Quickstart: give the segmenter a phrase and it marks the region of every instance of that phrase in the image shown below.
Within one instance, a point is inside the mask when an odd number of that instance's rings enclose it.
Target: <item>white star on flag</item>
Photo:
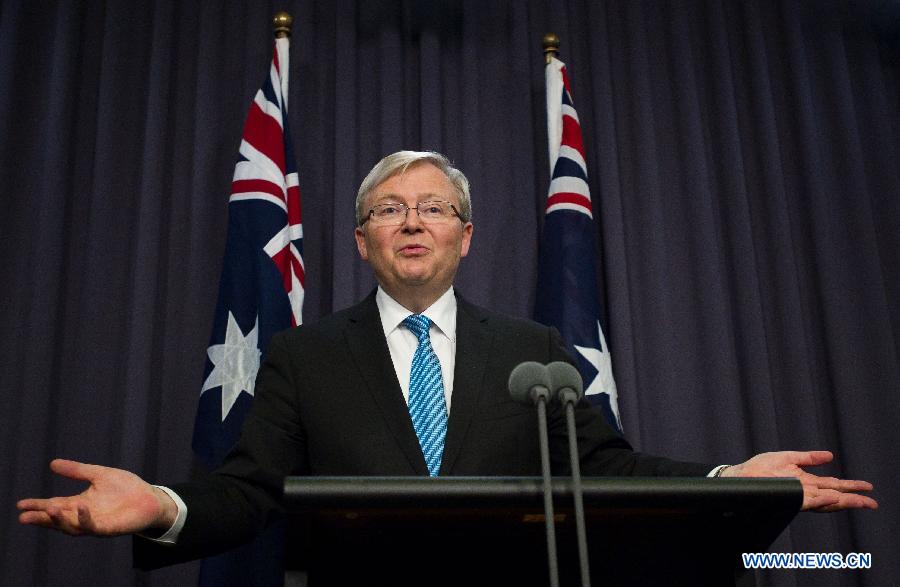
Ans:
[[[201,394],[209,389],[222,386],[222,422],[226,419],[241,392],[244,391],[253,396],[256,375],[259,369],[261,353],[258,347],[258,316],[252,330],[245,336],[232,313],[229,311],[225,340],[223,344],[211,345],[208,349],[208,356],[214,367],[204,383]]]
[[[586,396],[602,393],[608,393],[610,400],[610,407],[621,431],[621,420],[618,407],[618,397],[616,385],[612,372],[611,357],[608,351],[604,334],[598,320],[597,324],[601,349],[574,345],[575,349],[597,370],[597,374],[585,391]]]

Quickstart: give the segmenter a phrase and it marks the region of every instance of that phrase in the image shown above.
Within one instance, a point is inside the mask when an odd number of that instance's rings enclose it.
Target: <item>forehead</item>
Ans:
[[[450,181],[442,171],[431,163],[424,162],[412,165],[405,170],[390,177],[375,187],[372,192],[371,201],[375,202],[393,199],[423,201],[429,198],[436,198],[456,202],[458,198],[455,189]]]

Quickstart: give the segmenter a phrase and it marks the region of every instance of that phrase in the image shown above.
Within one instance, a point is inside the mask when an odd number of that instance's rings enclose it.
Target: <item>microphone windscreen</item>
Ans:
[[[538,362],[530,361],[517,365],[511,372],[508,385],[511,396],[516,401],[532,405],[534,401],[531,396],[531,390],[537,386],[543,386],[550,389],[550,378],[546,366]]]
[[[561,389],[570,389],[574,391],[578,401],[583,397],[583,381],[577,369],[567,362],[558,361],[548,364],[546,367],[550,377],[551,383],[550,389],[554,398],[558,396]]]

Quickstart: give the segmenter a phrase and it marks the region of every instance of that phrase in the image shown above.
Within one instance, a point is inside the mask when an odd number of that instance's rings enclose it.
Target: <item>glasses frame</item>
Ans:
[[[405,210],[402,220],[395,224],[381,224],[374,222],[375,225],[382,226],[400,226],[405,222],[411,210],[416,210],[417,215],[419,215],[419,220],[425,224],[435,223],[435,220],[424,219],[419,212],[419,207],[424,205],[437,203],[449,205],[452,212],[452,216],[458,218],[462,221],[458,210],[452,202],[444,200],[428,200],[417,204],[416,206],[412,207],[400,202],[386,202],[375,205],[377,206],[392,205]],[[361,227],[372,219],[375,211],[374,205],[368,212],[365,218],[360,224]],[[444,220],[440,220],[436,223],[444,222]]]

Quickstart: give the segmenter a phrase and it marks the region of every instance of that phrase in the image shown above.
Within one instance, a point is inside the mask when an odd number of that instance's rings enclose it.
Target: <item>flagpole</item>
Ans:
[[[549,108],[550,100],[556,100],[555,96],[563,91],[563,81],[560,75],[551,72],[553,62],[558,59],[560,44],[560,38],[554,33],[548,33],[543,36],[542,41],[545,63],[545,71],[546,93]],[[549,110],[547,121],[549,168],[551,175],[554,170],[562,137],[562,120],[558,117],[549,116]]]
[[[271,51],[262,82],[249,104],[228,199],[229,224],[214,323],[207,352],[206,375],[198,405],[193,444],[196,454],[212,468],[222,463],[227,449],[237,441],[237,432],[254,402],[254,382],[261,356],[265,355],[273,333],[301,323],[305,278],[302,254],[302,215],[296,163],[290,139],[287,104],[289,73],[289,49],[292,19],[288,12],[273,13],[269,33]],[[284,583],[284,524],[273,524],[243,548],[202,561],[198,585],[251,584],[274,585]]]
[[[293,20],[292,16],[288,13],[284,11],[278,11],[273,18],[274,35],[276,39],[286,37],[290,37]]]
[[[581,480],[579,457],[575,428],[573,403],[566,402],[567,427],[569,439],[569,448],[572,478],[578,552],[582,587],[590,587],[590,580],[589,559],[586,536],[586,528]],[[542,42],[545,59],[545,70],[559,57],[560,39],[555,33],[547,33],[542,37]],[[550,121],[548,116],[548,142],[552,145],[551,149],[558,146],[561,135],[553,136],[557,131],[561,133],[561,127],[554,128],[554,121]],[[550,172],[552,176],[556,162],[556,152],[551,150]],[[558,95],[550,95],[550,82],[548,82],[548,93],[547,100],[558,100]],[[554,68],[554,72],[546,71],[548,78],[552,75],[555,79],[559,73]],[[582,380],[579,374],[578,381]]]
[[[560,38],[554,33],[548,33],[543,36],[542,42],[545,59],[545,65],[549,64],[554,57],[558,57],[560,44]]]

